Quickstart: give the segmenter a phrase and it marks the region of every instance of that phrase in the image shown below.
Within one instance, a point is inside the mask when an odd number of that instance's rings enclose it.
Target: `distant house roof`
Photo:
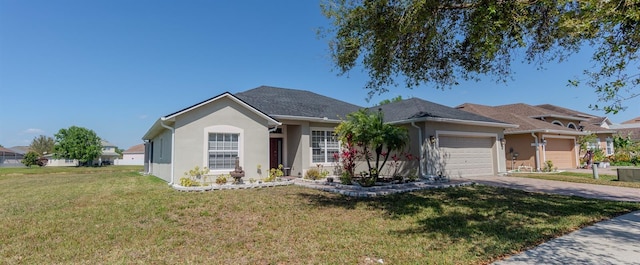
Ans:
[[[385,121],[392,123],[404,123],[413,121],[426,120],[455,123],[472,123],[480,125],[514,128],[518,126],[488,117],[457,109],[417,98],[411,98],[405,100],[394,102],[371,108],[372,110],[378,108],[382,110],[384,114]]]
[[[505,129],[505,134],[514,134],[534,132],[554,132],[563,134],[578,135],[584,135],[586,133],[537,119],[539,117],[549,117],[558,118],[566,115],[558,113],[545,113],[547,110],[521,103],[498,106],[489,106],[477,104],[465,103],[456,107],[459,109],[505,122],[520,125],[516,128],[509,128]]]
[[[122,153],[125,154],[142,154],[146,151],[145,150],[144,144],[139,144],[131,147]]]
[[[13,147],[7,148],[10,149],[16,152],[21,154],[25,154],[29,152],[30,151],[30,147],[28,146],[15,146]]]
[[[9,155],[23,155],[23,153],[17,152],[13,150],[7,148],[1,147],[0,148],[0,155],[6,156]]]
[[[634,118],[624,122],[621,123],[623,124],[629,124],[640,123],[640,116],[635,118]]]
[[[569,116],[573,116],[585,118],[589,119],[594,118],[602,118],[597,116],[590,114],[562,107],[550,104],[540,104],[542,105],[538,105],[534,106],[537,107],[553,111],[558,113],[562,113]]]
[[[111,143],[105,140],[101,140],[101,145],[104,147],[117,147],[117,145]]]
[[[332,98],[314,93],[309,91],[274,87],[268,86],[261,86],[256,88],[235,94],[235,96],[271,116],[281,118],[315,118],[333,120],[338,121],[345,116],[362,108],[362,107]]]

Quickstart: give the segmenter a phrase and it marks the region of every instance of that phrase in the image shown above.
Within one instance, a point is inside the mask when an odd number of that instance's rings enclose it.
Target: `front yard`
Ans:
[[[154,264],[197,263],[224,264],[366,264],[381,259],[387,264],[484,264],[496,259],[534,246],[539,243],[597,221],[640,209],[640,204],[534,194],[513,190],[481,186],[421,191],[371,199],[351,198],[296,186],[257,189],[188,193],[175,191],[156,177],[138,175],[133,168],[112,166],[103,168],[25,169],[0,169],[0,244],[0,264],[84,263],[131,263]]]

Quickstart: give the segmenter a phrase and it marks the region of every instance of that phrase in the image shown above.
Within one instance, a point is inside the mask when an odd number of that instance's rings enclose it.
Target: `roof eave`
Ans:
[[[388,122],[390,124],[401,124],[406,123],[426,121],[430,121],[448,123],[468,125],[484,126],[488,127],[511,128],[516,128],[520,125],[505,123],[493,122],[479,121],[475,121],[455,119],[446,118],[428,117],[423,117],[421,118],[407,119],[398,121]]]
[[[554,133],[558,134],[575,135],[579,136],[580,135],[587,135],[590,133],[578,131],[564,131],[560,130],[540,129],[533,129],[531,130],[513,131],[509,132],[505,132],[505,135],[517,134],[532,133]]]
[[[575,120],[582,121],[586,121],[589,119],[572,116],[560,115],[550,114],[543,114],[545,115],[540,115],[528,116],[531,118],[541,118],[548,117],[564,119]]]
[[[270,115],[272,116],[279,119],[284,120],[289,120],[310,121],[315,122],[334,123],[338,123],[342,122],[342,120],[336,119],[330,119],[326,117],[307,117],[303,116],[283,115]]]

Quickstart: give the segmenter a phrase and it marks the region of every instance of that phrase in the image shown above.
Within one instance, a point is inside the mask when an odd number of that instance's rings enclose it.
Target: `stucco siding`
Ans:
[[[150,169],[150,174],[151,174],[168,182],[171,182],[171,131],[165,129],[159,134],[150,141],[151,162]]]
[[[521,168],[522,169],[526,169],[531,168],[536,171],[536,165],[535,154],[536,148],[531,145],[536,140],[529,134],[517,134],[513,135],[505,135],[506,143],[506,147],[505,158],[507,162],[509,170]],[[514,161],[513,156],[516,152],[518,156]]]
[[[239,133],[239,163],[245,171],[245,178],[258,178],[257,165],[261,165],[263,170],[269,166],[269,136],[267,120],[246,108],[227,98],[223,98],[176,117],[175,128],[175,142],[176,146],[175,171],[176,178],[182,177],[184,173],[196,166],[203,167],[208,167],[208,135],[213,132],[224,133]],[[234,168],[211,170],[212,175],[226,174]]]

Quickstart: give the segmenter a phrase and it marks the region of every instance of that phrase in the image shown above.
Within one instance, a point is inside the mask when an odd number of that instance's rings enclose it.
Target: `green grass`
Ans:
[[[373,199],[356,199],[296,186],[258,189],[186,193],[174,191],[164,182],[152,176],[142,176],[130,168],[107,167],[103,168],[68,168],[62,173],[57,169],[51,174],[45,169],[32,169],[40,172],[0,170],[0,264],[49,264],[53,263],[90,264],[134,263],[145,264],[205,263],[216,264],[351,264],[366,263],[368,258],[384,260],[385,264],[484,264],[504,256],[521,251],[554,237],[607,218],[640,209],[640,204],[616,202],[529,193],[513,190],[481,186],[420,191]]]
[[[593,184],[614,186],[636,188],[640,188],[640,182],[631,182],[617,181],[617,176],[613,175],[599,174],[599,179],[594,179],[592,174],[588,173],[561,172],[559,173],[544,174],[526,173],[522,173],[514,174],[511,176],[520,177],[534,178],[541,179],[552,180],[569,182]]]

